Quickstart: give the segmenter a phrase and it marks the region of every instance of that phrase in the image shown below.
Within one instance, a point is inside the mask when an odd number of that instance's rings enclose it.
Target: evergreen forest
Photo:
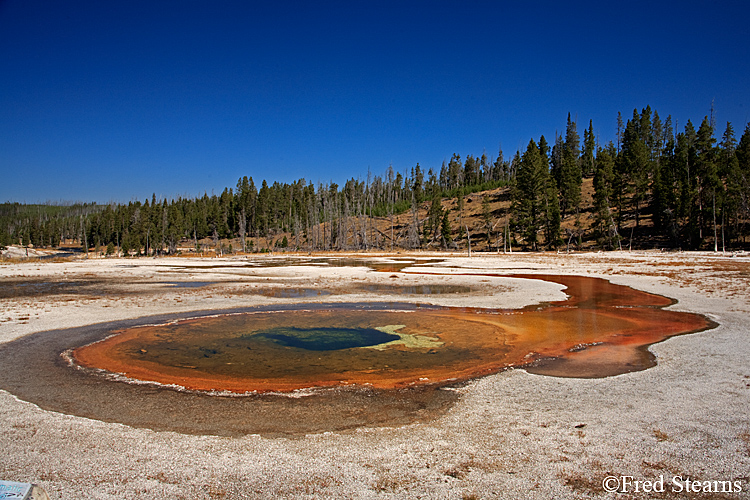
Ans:
[[[750,125],[746,125],[739,139],[731,123],[718,132],[711,113],[696,126],[689,120],[680,130],[669,115],[664,120],[648,106],[625,119],[618,113],[615,140],[601,145],[590,121],[582,127],[568,115],[563,133],[531,139],[525,149],[506,159],[501,148],[495,157],[453,154],[449,161],[426,169],[418,164],[403,173],[390,167],[381,175],[352,178],[341,185],[331,183],[315,185],[302,179],[290,184],[243,177],[220,193],[195,198],[149,199],[121,204],[78,203],[65,205],[4,203],[0,205],[0,247],[18,245],[48,248],[76,244],[84,251],[123,255],[163,255],[189,251],[225,253],[291,250],[310,251],[384,249],[455,249],[468,246],[486,250],[522,250],[655,248],[721,250],[745,249],[750,228]],[[474,219],[470,217],[465,203],[478,201]]]

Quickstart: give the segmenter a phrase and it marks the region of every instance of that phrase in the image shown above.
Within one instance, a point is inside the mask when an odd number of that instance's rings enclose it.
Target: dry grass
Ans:
[[[669,436],[664,432],[656,428],[653,432],[654,435],[657,440],[657,441],[661,442],[669,440]]]

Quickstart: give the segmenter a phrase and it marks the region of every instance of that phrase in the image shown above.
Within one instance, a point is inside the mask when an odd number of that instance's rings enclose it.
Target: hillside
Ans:
[[[452,242],[447,248],[454,250],[468,250],[467,227],[471,242],[471,250],[482,252],[508,251],[504,238],[509,219],[511,200],[510,187],[502,187],[469,194],[463,197],[463,208],[459,209],[459,198],[443,198],[441,202],[443,211],[450,210],[449,216]],[[354,249],[366,233],[367,248],[387,250],[422,249],[438,250],[444,248],[441,241],[431,241],[421,238],[419,246],[415,246],[414,233],[415,214],[411,209],[391,217],[351,217],[340,223],[334,232],[346,233],[346,244],[341,245],[342,249]],[[599,248],[593,229],[593,179],[584,177],[582,185],[582,200],[580,214],[565,214],[561,223],[562,250],[590,250]],[[650,214],[640,215],[639,225],[636,231],[634,217],[625,214],[622,235],[622,246],[626,247],[632,244],[632,248],[646,249],[659,248],[665,243],[664,239],[655,234]],[[290,232],[280,232],[264,237],[248,237],[248,251],[284,251],[305,250],[307,241],[304,234],[297,236]],[[416,216],[421,233],[428,218],[432,201],[420,203]],[[242,245],[240,239],[224,239],[218,244],[220,253],[237,252]],[[323,238],[331,233],[330,223],[317,226],[308,238]],[[202,250],[212,252],[217,245],[208,237],[198,242]],[[182,246],[183,252],[194,251],[195,243],[185,240]],[[528,250],[514,238],[512,243],[512,251]],[[489,232],[485,212],[489,213]],[[483,202],[486,196],[488,203],[486,210]],[[284,237],[288,245],[283,246]]]

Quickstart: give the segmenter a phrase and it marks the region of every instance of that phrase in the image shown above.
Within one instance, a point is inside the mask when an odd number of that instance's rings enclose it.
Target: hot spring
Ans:
[[[358,385],[387,389],[464,380],[491,373],[510,366],[527,366],[528,370],[559,376],[602,377],[651,367],[655,360],[645,347],[673,335],[704,329],[710,324],[703,316],[662,309],[673,301],[596,278],[576,277],[526,276],[565,284],[568,300],[519,310],[425,307],[363,309],[355,304],[320,306],[314,310],[304,304],[284,311],[258,311],[190,319],[122,330],[104,340],[75,349],[73,356],[78,365],[120,375],[127,379],[203,391],[258,392],[278,392],[343,385]]]
[[[194,434],[288,436],[374,425],[401,425],[432,418],[446,412],[461,394],[451,389],[465,381],[517,366],[539,374],[569,377],[603,377],[648,368],[657,362],[646,347],[671,336],[702,330],[715,325],[700,315],[663,309],[674,301],[596,278],[570,276],[513,275],[517,278],[549,281],[564,285],[568,299],[519,309],[438,307],[406,303],[349,303],[279,304],[229,310],[168,314],[37,333],[0,345],[0,362],[13,368],[0,372],[0,389],[49,410],[138,427]],[[474,273],[478,277],[496,277],[500,275]]]

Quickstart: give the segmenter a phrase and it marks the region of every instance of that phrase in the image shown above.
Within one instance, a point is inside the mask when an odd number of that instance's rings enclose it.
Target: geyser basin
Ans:
[[[273,392],[346,385],[358,385],[387,389],[465,380],[513,366],[527,366],[533,372],[564,376],[599,377],[643,369],[654,365],[654,358],[645,347],[673,335],[704,329],[711,324],[702,316],[661,309],[673,301],[590,277],[540,277],[567,285],[568,300],[522,310],[482,310],[466,308],[425,308],[377,310],[337,306],[323,309],[276,312],[265,311],[191,319],[168,324],[127,329],[99,342],[74,350],[73,357],[80,366],[120,374],[129,379],[204,391]]]
[[[0,371],[0,388],[44,409],[139,427],[195,434],[240,435],[255,433],[268,436],[293,435],[376,425],[400,425],[441,415],[459,397],[455,391],[440,390],[441,386],[498,371],[509,365],[522,366],[531,371],[564,376],[604,376],[647,368],[656,362],[646,347],[669,336],[701,330],[715,326],[703,316],[661,309],[674,301],[595,278],[568,276],[512,276],[551,281],[566,285],[567,300],[517,310],[422,307],[411,304],[298,304],[203,312],[164,315],[33,334],[0,346],[0,364],[14,368]],[[60,354],[76,349],[81,362],[104,369],[73,369]],[[356,331],[347,341],[372,344],[319,349],[333,339],[341,339],[348,328]],[[362,333],[359,329],[373,329],[399,339],[377,338]],[[301,347],[288,344],[307,337],[317,341]],[[125,373],[131,380],[127,384],[106,373]],[[311,391],[285,392],[305,387],[327,387]],[[248,391],[259,391],[246,397],[224,397]],[[185,391],[169,384],[199,390]]]

